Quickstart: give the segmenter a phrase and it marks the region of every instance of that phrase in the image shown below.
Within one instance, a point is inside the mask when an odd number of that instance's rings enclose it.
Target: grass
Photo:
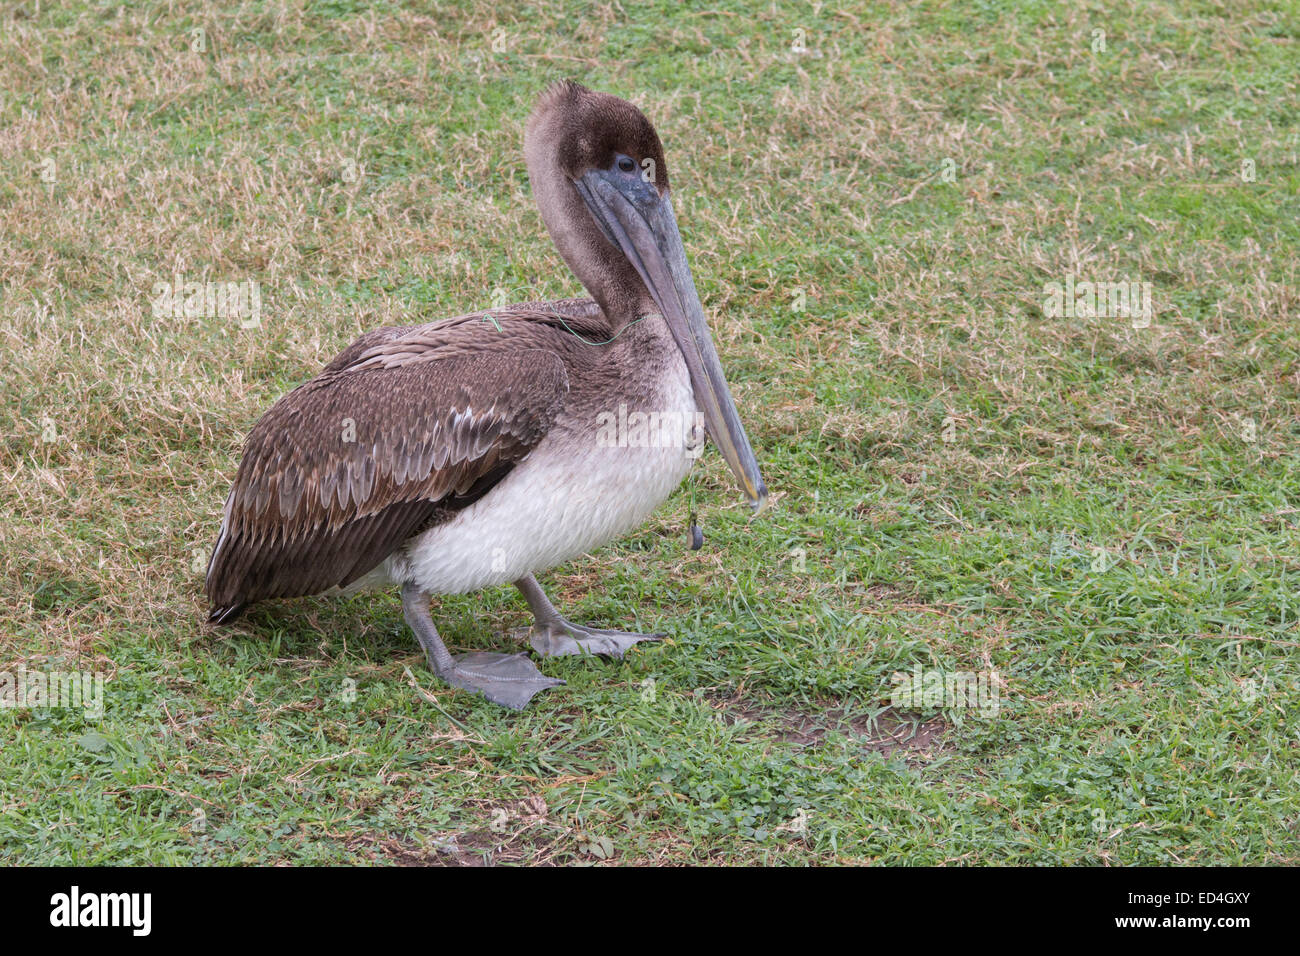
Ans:
[[[0,266],[5,367],[0,379],[0,669],[96,670],[107,677],[103,718],[68,709],[0,709],[0,860],[23,863],[125,864],[407,862],[1238,864],[1299,862],[1300,339],[1297,9],[1292,2],[1021,3],[711,4],[545,5],[253,2],[200,13],[102,2],[6,4],[0,14]],[[661,129],[694,273],[777,508],[751,522],[716,452],[704,456],[693,485],[707,546],[688,551],[686,488],[635,534],[541,579],[574,620],[670,631],[673,639],[618,664],[559,660],[543,669],[570,682],[517,716],[439,684],[425,666],[393,596],[264,604],[233,632],[202,628],[201,573],[244,435],[264,409],[366,329],[469,312],[501,289],[514,301],[575,293],[534,209],[521,156],[522,124],[539,89],[562,75],[636,100]],[[151,315],[152,286],[171,279],[260,282],[263,323]],[[455,650],[501,648],[529,617],[512,588],[438,601],[434,616]],[[1148,327],[1121,317],[1056,318],[1044,312],[1045,283],[1149,281],[1156,310]],[[999,706],[991,714],[938,701],[891,707],[895,674],[919,668],[992,680]]]

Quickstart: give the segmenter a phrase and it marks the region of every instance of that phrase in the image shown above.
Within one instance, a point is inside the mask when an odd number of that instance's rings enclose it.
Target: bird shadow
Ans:
[[[223,650],[241,660],[258,659],[269,662],[311,660],[329,663],[344,660],[360,660],[377,665],[423,657],[423,651],[405,621],[400,602],[394,595],[369,594],[356,597],[307,598],[289,601],[267,601],[252,606],[231,626],[210,628],[205,642],[216,651]],[[451,650],[508,650],[510,628],[495,615],[474,615],[462,599],[450,598],[434,609],[441,634]]]

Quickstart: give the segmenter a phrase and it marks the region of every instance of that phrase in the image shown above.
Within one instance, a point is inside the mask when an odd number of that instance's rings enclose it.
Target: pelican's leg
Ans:
[[[410,584],[405,584],[401,592],[405,619],[412,629],[424,650],[431,668],[447,683],[474,692],[481,693],[491,702],[517,710],[522,709],[535,694],[549,687],[563,685],[565,681],[543,676],[525,654],[510,655],[480,652],[454,657],[449,653],[438,634],[429,611],[429,595]]]
[[[537,652],[543,656],[590,654],[621,658],[630,647],[642,641],[657,641],[667,636],[662,633],[647,634],[585,627],[566,621],[551,603],[532,574],[528,574],[514,583],[528,601],[535,618],[535,624],[531,630],[530,643]]]

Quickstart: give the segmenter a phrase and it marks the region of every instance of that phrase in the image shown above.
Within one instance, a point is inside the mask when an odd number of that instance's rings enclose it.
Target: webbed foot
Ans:
[[[511,655],[483,652],[476,652],[452,658],[453,665],[448,673],[440,674],[449,684],[474,692],[480,693],[491,702],[516,710],[522,710],[536,694],[550,687],[563,685],[565,681],[544,676],[524,653]]]
[[[639,642],[663,640],[667,635],[662,633],[649,634],[592,628],[574,624],[564,619],[550,602],[532,574],[514,582],[528,602],[536,620],[527,635],[533,648],[543,657],[590,654],[621,659],[628,649]]]
[[[663,640],[668,635],[661,633],[641,633],[589,628],[562,620],[557,623],[543,624],[539,623],[530,629],[529,643],[543,657],[591,654],[621,659],[629,648],[640,642]]]
[[[565,681],[544,676],[525,654],[505,654],[478,652],[454,657],[447,651],[431,619],[428,606],[429,596],[409,583],[402,588],[404,615],[424,650],[430,666],[438,676],[451,685],[480,694],[493,703],[519,711],[539,692],[550,687],[564,685]]]

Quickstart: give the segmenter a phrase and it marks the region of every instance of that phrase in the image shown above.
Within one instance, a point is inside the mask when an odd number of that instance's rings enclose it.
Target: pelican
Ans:
[[[400,587],[404,616],[439,679],[506,707],[520,710],[541,690],[565,683],[542,674],[526,653],[450,655],[430,616],[431,597],[514,583],[535,617],[528,642],[540,656],[591,654],[619,658],[636,643],[666,636],[585,627],[562,618],[540,587],[535,575],[587,552],[641,524],[685,478],[698,452],[700,418],[757,513],[768,498],[756,459],[728,388],[692,278],[670,199],[668,171],[658,133],[639,109],[619,98],[563,80],[543,92],[525,127],[524,155],[540,213],[554,244],[591,298],[521,304],[412,327],[382,328],[364,334],[312,379],[280,398],[249,432],[205,577],[211,623],[229,624],[253,601]],[[638,415],[665,428],[621,428]]]

